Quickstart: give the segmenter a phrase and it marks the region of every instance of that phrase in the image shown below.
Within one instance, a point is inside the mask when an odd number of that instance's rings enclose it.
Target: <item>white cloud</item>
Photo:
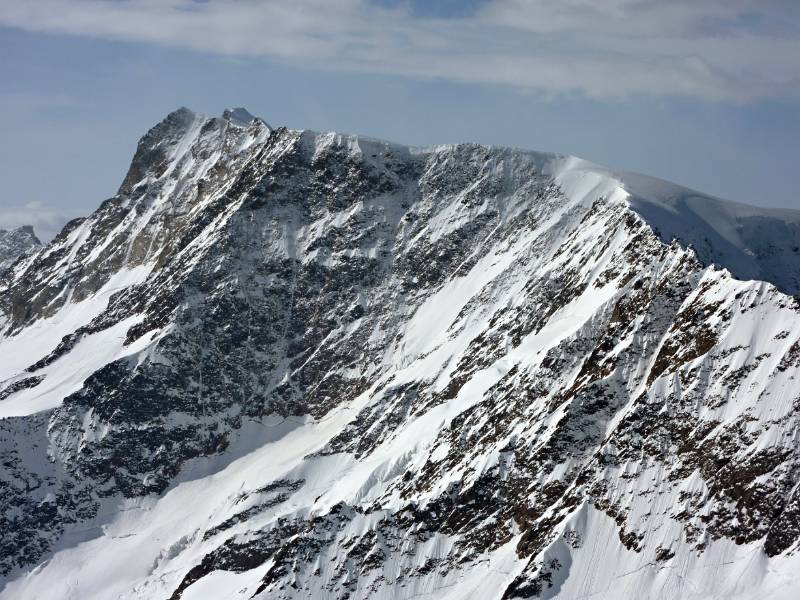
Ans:
[[[35,232],[42,242],[48,242],[60,231],[67,222],[79,215],[54,208],[40,202],[32,202],[17,206],[0,206],[0,229],[13,229],[25,225],[32,225]]]
[[[578,93],[597,98],[622,98],[633,94],[674,95],[714,100],[745,101],[762,98],[796,97],[800,91],[800,8],[791,0],[495,0],[484,3],[472,16],[455,18],[421,18],[405,4],[390,9],[361,0],[294,0],[290,2],[266,2],[250,0],[113,0],[38,0],[34,2],[0,0],[0,24],[29,30],[158,44],[235,57],[266,58],[300,66],[505,85],[548,94]]]

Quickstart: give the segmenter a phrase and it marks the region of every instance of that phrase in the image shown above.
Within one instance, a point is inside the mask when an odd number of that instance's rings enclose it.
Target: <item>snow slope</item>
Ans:
[[[411,148],[350,135],[274,129],[240,108],[213,119],[180,108],[144,136],[118,194],[86,219],[70,224],[43,252],[15,264],[0,286],[0,507],[0,598],[717,598],[792,598],[800,577],[800,465],[798,453],[800,306],[795,298],[797,214],[732,205],[640,175],[618,174],[573,157],[470,145]]]
[[[800,294],[800,210],[763,208],[723,200],[668,182],[644,175],[626,172],[617,172],[571,156],[556,168],[609,180],[627,193],[629,205],[655,230],[666,244],[675,238],[685,245],[690,245],[701,262],[723,266],[739,279],[769,281],[788,294]]]

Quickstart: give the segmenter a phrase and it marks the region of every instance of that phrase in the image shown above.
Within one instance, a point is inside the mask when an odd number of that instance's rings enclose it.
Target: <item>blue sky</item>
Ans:
[[[140,136],[169,111],[181,106],[216,115],[228,106],[244,106],[275,126],[356,132],[413,144],[472,141],[575,154],[600,163],[662,177],[725,198],[760,205],[800,208],[794,175],[800,151],[800,3],[774,0],[672,0],[483,0],[412,2],[401,0],[296,0],[292,3],[243,0],[40,0],[28,3],[0,0],[0,178],[0,228],[31,221],[48,236],[69,216],[87,214],[116,191]]]

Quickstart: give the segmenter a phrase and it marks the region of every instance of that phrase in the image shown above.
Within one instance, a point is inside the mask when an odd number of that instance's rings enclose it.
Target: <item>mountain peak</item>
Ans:
[[[0,275],[9,268],[19,257],[28,253],[37,248],[43,245],[36,235],[31,225],[23,225],[14,229],[6,230],[0,228]]]
[[[233,125],[240,127],[247,127],[255,121],[257,120],[266,124],[266,122],[252,114],[246,109],[242,107],[235,107],[233,108],[227,108],[223,111],[222,118],[228,121]],[[268,129],[272,129],[268,124],[267,125]]]
[[[31,237],[34,242],[38,245],[41,245],[41,242],[37,236],[32,225],[23,225],[17,228],[17,229],[27,235]]]
[[[742,281],[704,261],[771,277],[787,289],[796,284],[795,216],[724,203],[671,184],[612,171],[574,157],[468,144],[413,149],[360,136],[284,129],[274,132],[242,108],[214,117],[179,108],[143,137],[121,192],[34,255],[18,259],[0,280],[0,502],[0,600],[65,595],[89,599],[238,597],[290,600],[310,598],[578,598],[791,598],[800,577],[800,458],[795,434],[800,428],[800,303],[760,280]]]
[[[246,109],[242,107],[237,107],[233,108],[227,108],[223,111],[222,118],[236,124],[249,125],[256,117],[253,115]]]

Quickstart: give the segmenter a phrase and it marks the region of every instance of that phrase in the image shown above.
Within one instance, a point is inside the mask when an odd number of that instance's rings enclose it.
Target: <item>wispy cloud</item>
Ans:
[[[50,241],[63,227],[71,219],[77,217],[77,213],[55,208],[40,202],[31,202],[16,206],[0,206],[0,229],[13,229],[25,225],[31,225],[42,242]]]
[[[28,30],[157,44],[234,57],[265,58],[300,66],[502,85],[548,94],[577,93],[596,98],[622,98],[632,95],[668,95],[741,102],[764,98],[797,97],[800,93],[800,5],[791,0],[486,0],[465,16],[421,16],[412,2],[378,4],[364,0],[295,0],[288,2],[241,0],[38,0],[34,2],[0,0],[0,24]]]

